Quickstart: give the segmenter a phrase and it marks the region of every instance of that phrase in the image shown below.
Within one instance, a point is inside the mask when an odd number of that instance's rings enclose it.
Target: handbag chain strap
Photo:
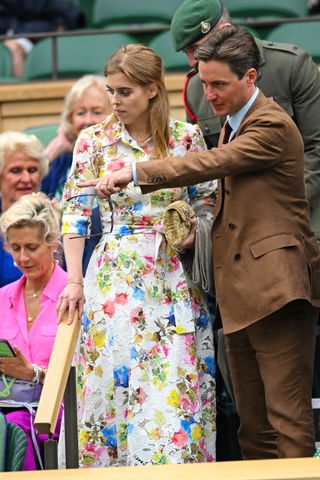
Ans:
[[[9,396],[11,392],[12,387],[16,379],[17,378],[12,378],[8,384],[7,376],[2,373],[2,380],[5,387],[1,392],[0,390],[0,398],[5,398]]]

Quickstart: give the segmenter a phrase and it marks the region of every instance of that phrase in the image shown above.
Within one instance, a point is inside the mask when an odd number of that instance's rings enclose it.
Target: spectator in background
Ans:
[[[314,15],[312,14],[316,14],[316,15],[320,13],[320,1],[318,0],[309,0],[308,4],[309,10],[309,14]]]
[[[0,337],[9,341],[15,352],[16,357],[0,357],[0,371],[11,377],[36,383],[43,384],[57,330],[56,303],[59,295],[66,284],[67,275],[55,261],[55,257],[60,247],[60,212],[55,202],[51,201],[42,193],[27,195],[14,202],[0,218],[0,229],[7,247],[12,254],[17,265],[23,275],[20,279],[0,289],[1,320],[0,325]],[[38,448],[34,448],[36,441],[41,450],[42,443],[48,436],[34,433],[36,438],[32,438],[33,418],[27,408],[20,404],[16,405],[10,405],[10,409],[2,407],[1,411],[6,414],[7,420],[20,426],[26,432],[28,444],[24,466],[24,470],[36,470],[41,458],[35,456]],[[62,411],[60,412],[54,437],[56,440],[59,432]]]
[[[28,194],[39,190],[41,179],[48,169],[48,159],[43,146],[37,137],[20,132],[8,131],[0,134],[0,215],[4,212],[17,200],[21,197]],[[15,280],[21,276],[21,272],[15,265],[11,254],[3,249],[2,242],[0,238],[0,287]]]
[[[71,0],[0,0],[0,35],[6,35],[21,34],[21,38],[17,39],[10,39],[3,41],[12,52],[13,62],[13,75],[17,77],[22,77],[24,72],[24,62],[27,55],[31,50],[34,44],[28,39],[23,37],[23,34],[40,33],[69,30],[84,28],[86,24],[85,16],[80,7]]]
[[[106,83],[104,77],[95,75],[85,75],[76,81],[67,94],[65,98],[58,134],[50,143],[45,150],[49,157],[50,165],[49,172],[42,182],[41,187],[41,191],[60,200],[62,193],[72,162],[74,144],[81,130],[104,120],[107,115],[112,110],[106,92]],[[91,224],[92,225],[91,232],[92,236],[86,240],[83,258],[83,273],[85,274],[92,253],[100,238],[101,225],[98,207],[92,209]]]
[[[41,189],[46,194],[60,199],[72,162],[72,153],[74,145],[80,131],[83,129],[100,122],[107,116],[111,109],[106,92],[106,86],[105,77],[94,75],[85,75],[75,82],[65,97],[58,134],[49,144],[46,149],[47,154],[50,162],[49,172],[42,182]]]

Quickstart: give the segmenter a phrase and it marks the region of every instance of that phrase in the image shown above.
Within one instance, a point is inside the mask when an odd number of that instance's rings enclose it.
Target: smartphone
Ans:
[[[0,339],[0,357],[5,356],[10,356],[8,357],[16,356],[16,355],[13,349],[8,340],[4,339]]]

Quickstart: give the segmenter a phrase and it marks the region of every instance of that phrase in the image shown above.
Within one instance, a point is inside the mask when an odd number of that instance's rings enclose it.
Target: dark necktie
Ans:
[[[230,125],[228,121],[226,121],[224,128],[225,128],[224,133],[223,144],[224,144],[228,143],[229,139],[230,136],[233,130]]]

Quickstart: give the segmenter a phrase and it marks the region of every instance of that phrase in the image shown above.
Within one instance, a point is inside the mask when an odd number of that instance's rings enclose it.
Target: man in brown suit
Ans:
[[[293,121],[272,99],[267,99],[255,85],[259,63],[259,52],[252,36],[238,27],[221,29],[198,48],[199,72],[207,99],[217,115],[228,115],[228,124],[222,132],[218,148],[204,152],[138,163],[132,168],[125,168],[101,179],[82,185],[95,184],[98,195],[104,197],[117,191],[133,179],[145,193],[158,188],[191,185],[211,179],[219,179],[217,207],[212,233],[216,295],[225,335],[227,352],[241,425],[238,433],[244,459],[311,456],[315,449],[313,416],[311,406],[312,373],[315,333],[320,296],[320,250],[310,226],[304,184],[303,140]],[[180,247],[185,248],[191,246],[193,234]]]

